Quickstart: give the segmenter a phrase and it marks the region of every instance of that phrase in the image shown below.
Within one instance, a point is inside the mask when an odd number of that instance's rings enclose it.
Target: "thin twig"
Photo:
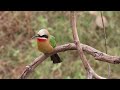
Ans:
[[[105,49],[106,55],[108,53],[107,48],[107,34],[104,23],[103,16],[103,12],[101,10],[100,14],[101,13],[102,25],[103,25],[104,33],[105,45]],[[110,64],[108,62],[108,78],[110,78],[111,68],[110,69]]]
[[[102,25],[103,25],[104,33],[105,45],[105,51],[107,55],[107,33],[105,28],[103,16],[103,12],[101,10],[100,14],[101,13]]]

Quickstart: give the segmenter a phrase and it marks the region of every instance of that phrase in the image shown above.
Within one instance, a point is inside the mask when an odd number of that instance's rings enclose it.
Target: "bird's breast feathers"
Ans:
[[[40,51],[44,53],[49,53],[53,51],[53,48],[50,44],[48,39],[37,39],[37,42],[39,51]]]

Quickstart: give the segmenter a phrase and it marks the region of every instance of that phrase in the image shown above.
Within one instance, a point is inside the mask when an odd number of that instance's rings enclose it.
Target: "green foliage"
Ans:
[[[42,27],[42,28],[46,28],[47,26],[47,19],[42,16],[38,16],[38,20]]]

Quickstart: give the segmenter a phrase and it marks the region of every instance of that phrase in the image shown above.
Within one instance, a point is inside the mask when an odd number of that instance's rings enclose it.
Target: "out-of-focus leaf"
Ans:
[[[31,43],[32,47],[37,47],[37,43],[36,40],[31,40]]]
[[[96,22],[96,24],[99,28],[103,28],[102,20],[101,16],[97,16],[96,19],[95,24]],[[103,16],[103,18],[104,26],[107,27],[108,26],[108,22],[105,16]]]
[[[47,19],[42,16],[40,16],[39,15],[38,20],[40,23],[43,29],[44,28],[47,26]]]
[[[14,57],[19,56],[17,55],[21,52],[19,50],[15,50],[13,54]]]

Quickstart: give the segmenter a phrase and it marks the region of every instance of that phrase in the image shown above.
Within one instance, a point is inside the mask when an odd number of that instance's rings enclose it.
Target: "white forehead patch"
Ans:
[[[41,31],[40,29],[38,33],[40,36],[44,35],[48,35],[49,34],[47,30],[45,29],[41,29]]]

